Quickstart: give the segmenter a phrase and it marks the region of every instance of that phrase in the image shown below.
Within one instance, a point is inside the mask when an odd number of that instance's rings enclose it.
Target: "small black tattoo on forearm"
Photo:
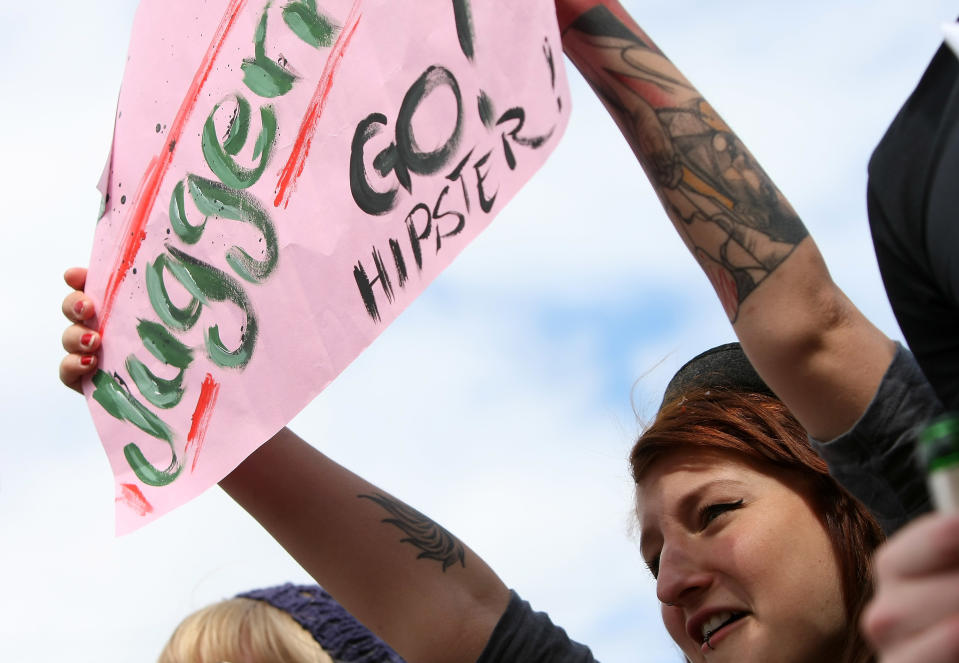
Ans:
[[[441,562],[444,573],[449,567],[458,563],[465,568],[465,547],[448,531],[415,509],[399,501],[378,493],[372,494],[361,494],[356,497],[370,500],[386,511],[391,516],[380,521],[396,527],[406,535],[400,542],[410,544],[421,550],[416,559],[429,559]]]

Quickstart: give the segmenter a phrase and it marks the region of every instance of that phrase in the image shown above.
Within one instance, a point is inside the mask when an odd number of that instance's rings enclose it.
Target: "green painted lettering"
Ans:
[[[283,9],[282,15],[287,26],[301,39],[308,44],[316,48],[329,47],[333,45],[337,28],[330,19],[317,11],[315,0],[305,0],[288,3]]]
[[[266,55],[265,48],[267,21],[267,14],[272,3],[267,3],[254,34],[254,57],[242,60],[241,68],[244,73],[244,83],[251,91],[260,96],[270,98],[281,96],[289,92],[296,79],[294,75]]]
[[[200,316],[204,302],[202,297],[188,272],[177,263],[169,261],[165,254],[160,254],[153,263],[148,263],[146,269],[146,281],[148,297],[154,310],[160,318],[168,327],[180,331],[186,331],[192,328]],[[186,306],[181,308],[174,305],[168,294],[163,277],[164,268],[168,270],[181,285],[192,295],[192,299]]]
[[[244,189],[253,185],[263,173],[269,161],[277,130],[277,122],[271,106],[261,107],[260,112],[262,128],[254,145],[253,159],[260,159],[256,168],[246,168],[237,163],[234,157],[242,147],[249,131],[250,115],[250,105],[240,94],[232,95],[237,104],[235,117],[231,121],[225,142],[221,145],[216,126],[214,117],[223,102],[216,105],[209,115],[205,123],[201,140],[203,153],[207,163],[215,175],[226,185],[238,189]]]
[[[235,245],[228,250],[226,260],[239,276],[253,283],[262,283],[276,267],[279,252],[277,237],[274,225],[268,214],[254,198],[217,182],[190,174],[187,178],[187,187],[196,206],[203,214],[247,223],[255,227],[262,233],[264,241],[264,259],[256,260],[243,249]]]
[[[186,217],[184,193],[184,182],[180,181],[175,186],[170,203],[169,215],[172,227],[174,231],[186,244],[194,244],[199,240],[206,225],[206,217],[202,223],[195,225],[191,225]]]
[[[182,386],[184,370],[180,369],[175,378],[167,380],[157,376],[132,353],[125,362],[126,369],[143,397],[154,406],[165,409],[171,408],[177,405],[183,396],[184,390]]]
[[[246,320],[239,345],[233,349],[227,348],[221,339],[218,326],[214,325],[206,330],[206,347],[208,356],[216,365],[226,368],[243,368],[251,360],[258,333],[258,323],[250,301],[242,287],[241,283],[226,273],[183,252],[171,245],[166,248],[188,273],[206,300],[215,302],[230,301],[244,313]]]
[[[111,416],[124,421],[128,421],[147,434],[164,441],[169,445],[172,458],[168,468],[159,471],[145,457],[137,445],[130,443],[124,447],[124,454],[131,468],[139,479],[147,485],[156,486],[167,485],[176,479],[182,469],[174,448],[172,431],[160,418],[141,403],[123,386],[112,376],[100,369],[93,377],[94,390],[93,397]]]
[[[138,401],[129,391],[126,387],[122,386],[110,375],[102,370],[98,370],[93,379],[95,387],[93,398],[112,416],[118,419],[128,421],[150,435],[168,442],[172,442],[173,434],[169,427],[155,414]]]
[[[183,369],[187,368],[193,360],[193,350],[182,343],[171,334],[163,325],[150,321],[140,319],[137,328],[138,334],[147,350],[155,357],[166,364]]]

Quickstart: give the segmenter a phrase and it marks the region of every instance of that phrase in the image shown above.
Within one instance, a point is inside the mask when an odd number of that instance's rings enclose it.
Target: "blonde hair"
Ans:
[[[280,661],[287,663],[334,663],[332,659],[308,632],[288,614],[262,601],[244,598],[231,598],[206,607],[185,618],[176,629],[160,655],[157,663],[273,663]]]

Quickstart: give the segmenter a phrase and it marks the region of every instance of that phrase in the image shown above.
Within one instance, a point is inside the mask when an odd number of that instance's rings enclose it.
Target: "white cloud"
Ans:
[[[630,497],[624,458],[637,429],[628,412],[629,387],[610,397],[609,343],[622,348],[621,374],[638,378],[666,358],[635,386],[639,411],[651,413],[671,372],[698,351],[732,337],[720,308],[668,223],[625,144],[574,72],[574,113],[568,135],[547,167],[478,241],[339,380],[298,418],[293,427],[337,459],[432,515],[476,548],[507,580],[607,662],[679,660],[658,625],[658,608],[636,550],[625,534]],[[150,660],[179,617],[204,603],[243,589],[305,576],[259,528],[217,490],[124,540],[112,539],[112,488],[108,469],[82,401],[56,384],[63,267],[87,261],[98,197],[93,188],[106,155],[133,2],[113,0],[93,6],[59,1],[44,15],[11,2],[2,7],[4,24],[17,26],[2,47],[1,85],[21,95],[0,105],[6,158],[0,162],[5,202],[5,303],[10,311],[3,400],[8,427],[0,455],[0,518],[4,532],[0,576],[8,599],[0,603],[0,659],[13,662]],[[804,216],[841,285],[888,333],[896,333],[875,268],[865,220],[863,174],[869,150],[921,73],[938,39],[938,22],[954,18],[945,2],[680,3],[661,0],[627,4],[662,48],[685,70],[756,153]],[[614,315],[626,304],[641,309],[638,315]],[[656,291],[647,310],[637,298]],[[569,329],[543,328],[546,320]]]

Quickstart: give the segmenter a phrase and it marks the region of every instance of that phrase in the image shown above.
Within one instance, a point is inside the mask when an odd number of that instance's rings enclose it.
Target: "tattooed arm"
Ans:
[[[710,280],[746,352],[758,371],[813,436],[828,441],[849,429],[866,409],[893,356],[894,345],[858,311],[832,281],[821,255],[792,207],[746,148],[705,99],[633,21],[616,0],[559,0],[557,7],[565,51],[597,93],[630,144],[680,236]]]
[[[490,568],[462,543],[433,521],[325,457],[286,428],[255,452],[219,484],[225,491],[255,518],[335,598],[409,662],[472,663],[478,659],[509,600],[508,590]]]

